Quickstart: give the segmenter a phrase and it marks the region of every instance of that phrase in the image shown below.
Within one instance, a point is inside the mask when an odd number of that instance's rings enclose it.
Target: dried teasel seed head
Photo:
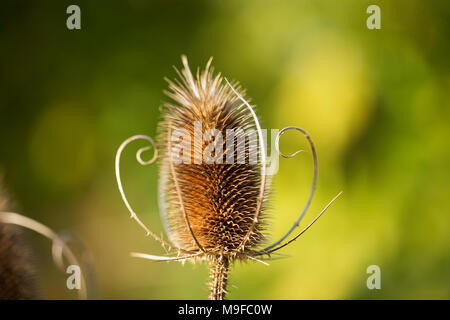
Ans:
[[[9,299],[34,299],[38,298],[37,282],[37,276],[35,270],[35,258],[30,249],[21,229],[26,229],[31,230],[51,240],[52,242],[52,254],[55,264],[65,273],[64,259],[71,265],[81,266],[70,248],[65,243],[70,240],[78,240],[69,233],[58,234],[46,226],[37,221],[17,213],[8,210],[10,206],[0,186],[0,300]],[[81,287],[78,293],[80,299],[87,299],[85,272],[92,277],[92,269],[90,263],[81,275]],[[88,256],[86,250],[83,246],[81,249],[84,257]]]
[[[4,223],[0,220],[0,300],[34,299],[38,298],[38,294],[35,263],[31,250],[27,243],[22,230],[16,226]],[[2,189],[0,180],[0,215],[11,206],[8,201],[6,193]]]
[[[190,251],[203,250],[211,256],[218,255],[233,258],[248,249],[258,247],[264,240],[265,215],[263,203],[266,199],[265,186],[261,186],[264,180],[261,174],[260,150],[257,138],[258,132],[254,117],[242,100],[224,80],[220,74],[214,75],[210,59],[203,71],[197,71],[196,78],[192,75],[186,57],[182,56],[184,68],[178,74],[180,78],[173,81],[169,80],[169,91],[164,92],[173,101],[164,103],[163,110],[163,119],[159,126],[159,145],[162,151],[160,167],[160,178],[162,197],[160,203],[170,238],[177,246]],[[243,91],[236,82],[233,86],[244,97]]]
[[[152,138],[141,135],[132,136],[124,141],[117,151],[115,165],[117,183],[124,202],[134,220],[153,238],[167,248],[177,250],[178,256],[161,256],[132,252],[131,256],[156,261],[188,261],[206,260],[210,265],[210,299],[224,299],[227,293],[228,271],[233,261],[247,259],[266,264],[264,257],[271,258],[272,254],[292,243],[308,230],[340,195],[334,197],[315,219],[294,236],[288,238],[299,225],[310,204],[316,187],[318,167],[316,150],[312,139],[304,129],[292,126],[281,129],[276,138],[275,147],[280,156],[290,159],[303,150],[287,155],[280,153],[278,144],[280,136],[291,129],[301,132],[310,144],[314,166],[313,182],[308,200],[301,213],[292,226],[281,238],[265,248],[260,246],[267,240],[266,233],[267,221],[266,204],[270,181],[266,173],[266,153],[263,134],[257,117],[253,108],[245,98],[244,92],[237,83],[231,84],[219,74],[214,75],[210,59],[202,72],[198,69],[195,78],[191,72],[186,57],[182,56],[183,68],[181,72],[175,69],[180,79],[167,80],[170,89],[164,93],[173,101],[164,103],[162,110],[163,118],[159,125],[158,149]],[[138,217],[131,207],[125,195],[120,176],[120,158],[123,150],[130,142],[143,139],[151,143],[151,147],[141,148],[136,155],[138,162],[144,165],[152,164],[159,156],[160,166],[159,193],[159,205],[163,223],[170,240],[166,241],[151,231]],[[148,161],[142,160],[141,153],[154,147],[154,157]]]

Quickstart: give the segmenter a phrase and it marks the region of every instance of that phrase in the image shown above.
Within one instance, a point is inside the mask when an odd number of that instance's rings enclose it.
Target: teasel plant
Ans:
[[[179,77],[173,80],[165,79],[170,89],[164,92],[172,100],[162,105],[162,119],[159,124],[157,142],[147,135],[135,135],[125,140],[118,149],[115,160],[116,179],[121,196],[133,219],[145,230],[146,234],[160,243],[172,255],[164,256],[132,252],[131,256],[155,261],[206,262],[210,267],[210,300],[222,300],[226,298],[230,266],[236,261],[255,261],[265,264],[277,254],[279,250],[292,243],[311,227],[342,192],[335,196],[321,212],[305,227],[293,236],[290,235],[296,230],[310,205],[316,188],[318,169],[316,148],[309,134],[299,127],[287,127],[281,130],[276,137],[275,146],[279,155],[290,159],[303,150],[287,156],[279,151],[279,140],[281,135],[290,130],[297,130],[305,136],[310,145],[314,166],[313,180],[310,193],[305,206],[289,230],[280,239],[267,246],[267,201],[270,191],[270,177],[267,173],[266,151],[261,126],[254,110],[239,83],[231,83],[219,73],[215,75],[210,59],[202,73],[198,68],[195,78],[191,71],[186,57],[182,56],[183,69],[174,68]],[[159,236],[148,228],[133,210],[125,195],[120,174],[120,160],[122,152],[129,143],[140,139],[148,141],[150,145],[139,149],[135,157],[140,164],[147,165],[159,162],[159,210],[168,239]],[[227,143],[222,139],[213,139],[210,130],[218,130],[223,138],[229,129],[235,129],[234,143]],[[181,130],[194,139],[183,140],[175,146],[172,135]],[[258,144],[244,143],[246,130],[255,130]],[[244,149],[245,161],[226,162],[228,156],[237,157],[238,148]],[[153,148],[153,158],[146,161],[142,159],[142,153]],[[249,162],[250,155],[259,155],[260,163]],[[202,157],[207,152],[217,161],[207,161]],[[195,123],[201,123],[200,129]],[[174,161],[176,152],[178,159]]]
[[[95,275],[93,270],[92,257],[82,241],[71,232],[67,231],[60,232],[56,232],[46,225],[31,218],[11,210],[12,205],[10,200],[1,184],[0,178],[0,300],[7,300],[40,299],[37,283],[38,277],[34,261],[35,256],[32,251],[30,244],[26,240],[23,230],[30,230],[46,238],[51,241],[51,253],[53,261],[60,271],[65,275],[67,266],[74,265],[81,267],[80,282],[80,287],[77,291],[79,300],[84,300],[93,296],[95,284]],[[77,256],[68,243],[76,244],[81,256],[81,261]],[[92,289],[88,295],[87,283],[88,279]]]

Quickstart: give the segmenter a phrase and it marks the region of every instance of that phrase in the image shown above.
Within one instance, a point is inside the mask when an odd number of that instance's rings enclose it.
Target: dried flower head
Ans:
[[[181,72],[175,69],[180,79],[168,80],[169,88],[165,93],[172,101],[163,104],[163,119],[160,123],[158,141],[160,166],[159,203],[164,225],[170,242],[159,237],[146,227],[131,208],[125,196],[120,177],[120,156],[124,148],[129,142],[139,139],[144,139],[150,142],[155,150],[153,158],[148,161],[141,160],[141,154],[152,147],[141,148],[137,154],[137,160],[144,165],[154,163],[159,158],[155,142],[149,137],[140,135],[129,138],[120,146],[116,156],[116,173],[119,189],[132,217],[152,236],[164,245],[176,251],[178,256],[164,257],[132,252],[133,256],[159,261],[206,261],[211,265],[210,299],[225,299],[229,266],[236,260],[253,260],[262,262],[273,253],[296,239],[313,224],[328,206],[302,231],[285,243],[281,244],[299,224],[311,201],[315,188],[317,176],[317,159],[314,144],[305,130],[295,127],[287,127],[279,132],[276,143],[277,150],[280,135],[291,128],[301,131],[310,143],[314,160],[314,176],[310,196],[304,210],[291,229],[279,240],[268,246],[263,246],[267,239],[265,206],[270,182],[266,173],[266,153],[261,128],[253,108],[238,83],[231,84],[219,74],[214,75],[210,59],[202,73],[198,68],[195,79],[191,72],[186,57],[182,56],[183,68]],[[287,158],[292,157],[300,151],[288,156],[280,155]]]
[[[35,257],[32,253],[31,248],[26,240],[22,229],[26,229],[31,230],[47,238],[52,241],[52,248],[51,250],[54,262],[62,272],[66,273],[65,261],[71,265],[81,266],[77,258],[67,244],[68,241],[79,240],[70,233],[58,234],[44,224],[25,216],[8,210],[9,206],[6,197],[0,185],[0,300],[9,299],[13,300],[24,299],[35,299],[39,298],[39,291],[37,287],[37,276],[35,268]],[[81,273],[81,287],[78,293],[80,299],[87,299],[87,291],[84,273]],[[91,266],[86,265],[86,273],[92,277]],[[82,247],[83,258],[88,254],[86,248]]]
[[[0,300],[33,299],[37,297],[37,289],[35,263],[30,249],[24,238],[24,234],[19,227],[3,223],[1,219],[2,211],[7,209],[10,205],[6,195],[2,188],[0,178]]]

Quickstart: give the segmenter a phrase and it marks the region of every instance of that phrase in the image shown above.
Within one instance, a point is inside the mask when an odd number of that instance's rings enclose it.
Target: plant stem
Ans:
[[[224,300],[227,292],[226,290],[228,279],[229,259],[221,255],[213,259],[210,271],[210,277],[211,281],[210,288],[210,300]]]

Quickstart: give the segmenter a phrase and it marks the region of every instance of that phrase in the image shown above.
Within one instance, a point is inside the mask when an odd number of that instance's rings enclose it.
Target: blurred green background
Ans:
[[[93,256],[97,278],[97,298],[118,299],[206,299],[208,269],[203,265],[152,262],[129,257],[130,250],[164,255],[164,251],[130,220],[115,183],[114,168],[115,151],[123,140],[136,133],[155,136],[161,102],[167,99],[162,92],[167,86],[164,77],[175,78],[174,65],[181,67],[180,54],[187,54],[192,68],[203,67],[211,55],[216,71],[241,82],[257,107],[263,127],[280,129],[291,124],[306,129],[316,141],[319,159],[319,179],[317,192],[310,210],[302,225],[311,220],[336,193],[343,189],[343,195],[305,236],[281,251],[291,257],[270,262],[270,267],[255,263],[238,263],[231,269],[230,299],[450,299],[449,183],[450,140],[450,75],[449,71],[450,7],[449,1],[382,1],[378,0],[312,1],[143,1],[2,1],[0,8],[0,173],[20,212],[58,230],[71,230],[85,242]],[[273,185],[271,228],[274,240],[290,227],[306,201],[312,174],[311,153],[304,153],[294,159],[282,159]],[[136,142],[124,151],[121,175],[130,201],[142,220],[158,234],[162,231],[157,202],[157,167],[141,167],[135,160],[135,151],[146,142]],[[65,275],[58,272],[51,260],[49,241],[31,234],[44,298],[77,298],[65,288]],[[81,30],[71,31],[66,28],[66,7],[73,3],[81,7]],[[291,132],[282,137],[281,148],[285,153],[308,147],[301,135]],[[381,6],[381,30],[368,30],[366,8],[372,3]],[[367,290],[368,265],[381,266],[381,290]]]

